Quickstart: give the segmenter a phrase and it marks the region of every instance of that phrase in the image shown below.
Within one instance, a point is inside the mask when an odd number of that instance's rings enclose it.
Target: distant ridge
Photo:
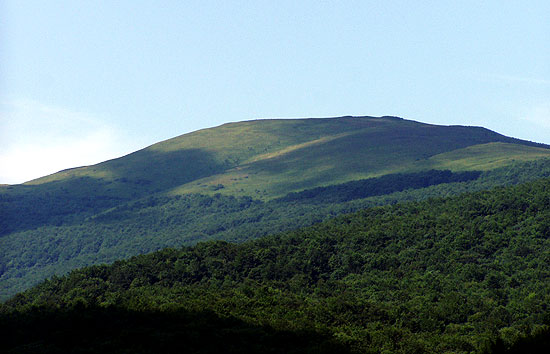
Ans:
[[[434,169],[468,170],[462,165],[445,162],[445,168],[441,168],[441,161],[429,160],[436,155],[477,145],[499,142],[518,146],[515,153],[508,148],[504,160],[499,151],[504,147],[496,145],[482,150],[476,158],[485,159],[497,154],[499,161],[490,168],[503,166],[515,160],[534,160],[550,152],[550,146],[504,136],[481,127],[441,126],[416,122],[393,116],[345,116],[330,118],[283,119],[253,120],[227,124],[182,135],[153,145],[125,156],[95,165],[64,170],[52,175],[30,181],[25,185],[42,185],[49,182],[78,184],[78,179],[86,178],[86,185],[95,184],[94,193],[142,195],[153,192],[170,191],[177,194],[193,192],[210,194],[214,192],[229,195],[248,195],[262,199],[270,199],[294,191],[394,173]],[[536,149],[521,149],[520,145]]]
[[[548,146],[508,137],[481,127],[441,126],[392,117],[346,117],[333,118],[271,119],[229,123],[213,128],[203,129],[163,141],[127,155],[94,165],[69,169],[20,185],[0,186],[0,300],[25,289],[43,279],[81,266],[109,262],[166,247],[176,247],[213,239],[222,239],[238,242],[313,224],[341,214],[374,206],[451,195],[529,181],[550,175],[550,150]]]

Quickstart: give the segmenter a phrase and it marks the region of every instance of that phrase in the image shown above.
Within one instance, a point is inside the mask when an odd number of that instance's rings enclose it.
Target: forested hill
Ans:
[[[531,162],[520,163],[485,172],[456,172],[432,170],[406,174],[393,174],[290,194],[286,197],[265,202],[246,197],[192,195],[170,196],[159,194],[120,204],[105,211],[73,213],[64,213],[77,205],[63,195],[46,199],[25,198],[0,201],[0,208],[4,208],[2,221],[10,220],[16,230],[0,238],[0,301],[55,274],[60,275],[81,266],[112,262],[116,260],[169,247],[192,245],[202,240],[223,240],[239,242],[311,225],[338,215],[376,206],[490,189],[502,185],[511,185],[550,176],[550,159]]]
[[[233,334],[231,346],[249,333],[265,333],[262,351],[285,352],[273,342],[273,335],[302,343],[301,352],[311,352],[348,350],[359,353],[463,353],[514,350],[534,342],[540,353],[548,352],[546,326],[550,319],[550,253],[550,178],[530,183],[452,197],[367,209],[300,230],[238,244],[211,242],[139,256],[110,265],[88,267],[45,282],[13,298],[0,308],[4,349],[22,353],[32,347],[35,352],[78,351],[82,348],[105,352],[116,352],[129,345],[142,353],[167,338],[172,339],[187,328],[201,334],[204,323],[198,321],[192,329],[194,314],[209,313],[220,335]],[[92,324],[109,320],[108,313],[123,313],[124,330],[109,334],[94,327],[90,332],[76,325],[72,331],[56,332],[54,328],[79,314]],[[178,327],[145,327],[143,316],[150,316],[153,322],[168,316]],[[209,352],[210,344],[206,343],[202,351],[199,345],[198,353]],[[520,339],[527,334],[534,334],[531,340]],[[226,323],[237,323],[233,332]],[[34,331],[47,321],[48,327]],[[62,340],[68,333],[70,341]]]
[[[20,185],[0,186],[0,301],[54,274],[63,274],[78,267],[112,261],[164,248],[191,244],[210,239],[239,241],[310,225],[340,214],[378,205],[478,190],[530,180],[547,175],[550,152],[548,146],[507,137],[480,127],[438,126],[392,117],[341,117],[317,119],[274,119],[232,123],[183,135],[154,145],[126,156],[91,166],[67,170]]]

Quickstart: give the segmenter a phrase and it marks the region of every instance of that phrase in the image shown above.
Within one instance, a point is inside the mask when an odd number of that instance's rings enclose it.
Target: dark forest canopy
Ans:
[[[337,218],[308,228],[238,244],[216,241],[178,249],[169,249],[116,262],[112,265],[94,266],[75,271],[64,277],[56,277],[11,299],[1,307],[3,328],[8,337],[15,338],[53,313],[70,313],[74,308],[105,321],[103,309],[162,316],[187,316],[206,311],[225,321],[241,321],[245,326],[262,327],[261,331],[302,334],[320,336],[327,347],[341,345],[353,352],[437,353],[448,352],[463,353],[510,349],[526,335],[541,339],[550,319],[550,253],[550,178],[526,184],[453,197],[369,209]],[[9,348],[21,349],[23,344],[14,339]],[[36,343],[47,341],[47,337],[37,336]],[[99,340],[111,344],[112,338],[108,336]],[[136,333],[130,324],[128,331]]]

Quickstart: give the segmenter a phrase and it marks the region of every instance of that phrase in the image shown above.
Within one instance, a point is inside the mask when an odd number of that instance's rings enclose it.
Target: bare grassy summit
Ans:
[[[413,172],[430,169],[471,170],[486,170],[501,167],[516,161],[526,161],[550,156],[550,149],[546,146],[504,136],[484,128],[476,127],[431,125],[394,117],[347,117],[338,118],[286,119],[257,120],[225,124],[218,127],[200,130],[164,141],[118,159],[107,161],[96,165],[67,170],[29,182],[26,185],[45,185],[73,187],[85,192],[132,197],[163,191],[175,194],[198,193],[205,194],[246,195],[266,200],[305,189],[393,173]]]

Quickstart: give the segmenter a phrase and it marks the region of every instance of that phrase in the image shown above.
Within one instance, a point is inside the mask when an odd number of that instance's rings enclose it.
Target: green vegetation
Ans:
[[[228,124],[183,135],[154,145],[126,156],[92,166],[70,169],[20,185],[0,187],[0,300],[55,274],[62,274],[77,267],[111,261],[171,246],[190,245],[202,240],[217,239],[240,241],[310,225],[340,214],[374,206],[490,188],[545,176],[530,168],[527,174],[515,167],[519,160],[530,164],[550,156],[548,146],[506,137],[483,128],[455,126],[437,126],[391,117],[342,117],[323,119],[260,120]],[[434,169],[462,172],[487,171],[479,180],[471,180],[465,185],[457,180],[431,182],[427,172]],[[290,200],[320,190],[328,190],[316,199]],[[356,181],[369,178],[371,182],[352,188]],[[413,176],[419,180],[397,181]],[[510,168],[505,176],[499,169]],[[351,183],[342,187],[330,186]]]
[[[65,194],[53,198],[35,199],[26,195],[0,203],[3,214],[10,216],[10,226],[19,228],[0,238],[0,298],[5,299],[55,274],[60,275],[76,268],[92,264],[109,263],[116,260],[169,247],[192,245],[205,240],[223,240],[239,242],[315,224],[338,215],[376,206],[490,189],[500,185],[510,185],[550,176],[550,160],[539,161],[518,164],[482,173],[477,179],[466,180],[478,174],[429,171],[419,173],[392,175],[313,190],[324,191],[315,198],[297,198],[311,193],[311,189],[285,198],[264,202],[245,197],[191,195],[171,196],[160,194],[126,202],[114,199],[88,200],[88,205],[81,199],[72,200]],[[358,188],[371,193],[361,195]],[[355,194],[362,199],[352,199]],[[36,215],[44,215],[42,220]],[[118,206],[108,207],[112,203]]]
[[[45,353],[163,353],[236,353],[278,353],[282,354],[323,353],[348,353],[347,348],[329,336],[309,331],[296,332],[275,330],[266,326],[255,326],[234,318],[219,316],[210,311],[195,312],[182,310],[146,311],[130,311],[112,307],[75,306],[59,311],[43,308],[29,311],[22,315],[12,316],[4,316],[0,321],[0,330],[4,334],[0,347],[3,353],[26,353],[30,354]]]
[[[63,171],[22,185],[0,187],[0,300],[10,299],[0,307],[0,331],[7,337],[0,350],[14,353],[57,352],[181,352],[181,345],[195,353],[231,352],[316,353],[322,352],[399,353],[511,353],[548,348],[549,301],[548,240],[550,233],[550,179],[550,154],[548,146],[505,137],[484,128],[429,125],[393,117],[343,117],[327,119],[263,120],[228,124],[187,134],[102,164]]]
[[[228,124],[183,135],[154,145],[124,157],[96,165],[68,170],[21,185],[0,187],[0,300],[55,274],[62,274],[77,267],[111,261],[171,246],[190,245],[202,240],[217,239],[240,241],[310,225],[340,214],[374,206],[490,188],[545,176],[529,166],[527,174],[516,167],[518,161],[537,161],[550,154],[547,146],[505,137],[480,127],[437,126],[391,117],[342,117],[325,119],[262,120]],[[488,171],[481,178],[464,183],[450,180],[431,183],[426,171],[433,169],[461,171],[481,170]],[[300,201],[290,199],[325,189],[323,200],[307,198]],[[365,178],[378,178],[359,187],[352,182]],[[418,180],[424,177],[429,181],[397,181],[415,175]],[[359,190],[372,182],[373,191]],[[504,176],[499,168],[509,168]],[[329,186],[351,183],[342,187]],[[429,186],[442,183],[439,187]]]
[[[340,129],[344,127],[352,130],[342,133],[334,127],[335,131],[326,133],[328,138],[314,140],[309,144],[302,144],[293,149],[282,150],[278,152],[259,156],[224,172],[199,179],[175,188],[172,193],[198,193],[212,195],[216,193],[227,195],[248,195],[258,199],[267,200],[285,195],[292,192],[389,174],[413,172],[434,169],[459,171],[470,170],[488,170],[508,165],[516,161],[529,161],[550,156],[550,150],[545,146],[537,147],[529,143],[507,138],[482,128],[450,126],[446,127],[428,125],[415,122],[392,119],[351,118],[338,120]]]
[[[124,157],[92,166],[68,170],[27,183],[31,190],[60,194],[66,191],[73,196],[93,196],[107,198],[136,198],[163,191],[178,194],[195,193],[213,195],[217,193],[236,196],[249,196],[256,199],[267,200],[305,189],[379,176],[390,173],[406,173],[432,169],[469,170],[485,170],[506,166],[515,160],[528,161],[550,156],[548,146],[506,137],[483,128],[455,126],[437,126],[391,117],[342,117],[318,119],[260,120],[228,124],[183,135],[151,146]]]
[[[162,337],[170,343],[189,325],[223,327],[234,322],[237,332],[231,343],[248,343],[246,333],[266,333],[267,338],[277,338],[282,333],[296,343],[305,335],[303,353],[315,342],[339,352],[338,345],[358,353],[462,353],[509,350],[521,345],[526,334],[538,339],[540,346],[550,319],[550,272],[548,268],[550,240],[550,182],[548,178],[521,185],[462,195],[367,209],[303,229],[238,244],[216,241],[178,249],[168,249],[105,265],[83,268],[63,277],[55,277],[11,299],[0,307],[2,331],[10,341],[2,343],[6,351],[19,352],[47,345],[56,345],[63,328],[51,340],[55,327],[32,332],[46,323],[60,324],[78,312],[93,324],[106,322],[113,316],[125,325],[124,336],[92,328],[90,336],[76,325],[73,332],[78,340],[73,349],[85,348],[89,339],[98,348],[124,346],[123,338],[138,338],[150,326],[156,329],[142,339],[147,343],[159,343]],[[180,325],[167,327],[160,324],[167,315]],[[213,320],[206,323],[193,319],[205,313]],[[191,328],[202,338],[203,329]],[[150,316],[152,321],[140,320],[138,316]],[[265,343],[273,343],[279,340],[268,339]],[[21,335],[33,332],[32,338]],[[273,352],[286,350],[278,346]]]
[[[338,203],[380,195],[384,195],[409,189],[419,189],[438,184],[471,181],[477,179],[480,175],[480,171],[472,171],[453,174],[451,171],[444,171],[432,170],[417,173],[403,174],[391,174],[376,178],[348,182],[343,184],[304,190],[305,191],[290,193],[279,200],[284,202],[297,201],[311,203]]]
[[[468,170],[490,170],[512,162],[529,161],[534,159],[547,157],[548,150],[544,148],[537,148],[529,147],[524,145],[498,142],[490,143],[471,146],[463,149],[459,149],[449,152],[436,155],[429,158],[427,163],[431,168],[448,169],[455,171]]]
[[[505,341],[501,338],[499,338],[487,349],[486,353],[499,354],[522,354],[526,353],[533,354],[547,354],[550,348],[550,327],[547,326],[534,331],[532,334],[524,336],[518,339],[510,345],[506,345]]]

